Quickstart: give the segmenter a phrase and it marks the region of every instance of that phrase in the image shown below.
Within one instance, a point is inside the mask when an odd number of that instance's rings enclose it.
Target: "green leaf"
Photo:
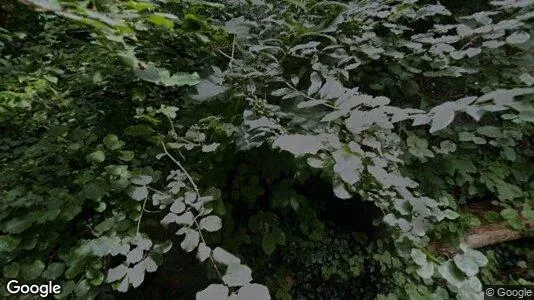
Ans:
[[[87,155],[86,159],[90,162],[97,163],[102,162],[105,160],[106,156],[103,151],[99,150],[98,150],[94,152],[88,155]]]
[[[504,219],[508,220],[512,219],[516,219],[518,215],[517,211],[513,209],[507,208],[508,209],[503,209],[500,213],[500,214]]]
[[[276,236],[272,233],[267,233],[263,235],[261,246],[262,244],[262,248],[265,253],[265,254],[270,255],[275,251],[276,247]]]
[[[38,278],[41,274],[45,268],[45,264],[41,261],[36,259],[33,263],[24,265],[21,268],[21,272],[20,272],[23,279],[28,281],[32,281]]]
[[[415,248],[411,250],[411,256],[415,263],[420,266],[425,266],[427,263],[427,259],[426,255],[420,250]]]
[[[503,136],[503,134],[501,130],[497,127],[493,126],[481,126],[483,127],[478,127],[476,131],[480,134],[485,136],[495,138],[499,138]]]
[[[120,153],[118,157],[120,160],[125,161],[127,162],[132,160],[134,157],[134,152],[132,151],[120,151]]]
[[[152,128],[146,125],[138,125],[134,126],[131,126],[125,129],[125,134],[131,136],[146,136],[151,135],[154,131]]]
[[[20,270],[20,267],[18,263],[14,262],[13,263],[7,264],[7,265],[3,267],[3,274],[5,278],[17,278],[19,274]]]
[[[532,209],[524,209],[522,212],[522,216],[529,220],[534,220],[534,210]]]
[[[429,279],[433,276],[435,268],[433,267],[436,266],[432,263],[431,262],[427,263],[418,267],[416,271],[418,275],[425,279]]]
[[[14,218],[9,221],[5,223],[2,229],[4,232],[12,234],[17,234],[22,232],[31,226],[34,222],[34,220],[29,216],[27,216],[23,218]]]
[[[10,252],[15,250],[20,241],[21,240],[7,235],[0,235],[0,253],[5,252]]]
[[[174,26],[174,22],[171,20],[162,15],[156,14],[154,14],[147,17],[147,19],[152,23],[158,26],[164,27],[168,29],[172,29]]]
[[[119,149],[122,145],[122,143],[120,143],[117,136],[113,134],[108,134],[103,140],[104,143],[108,149],[113,150]]]
[[[525,225],[518,219],[508,219],[506,222],[508,226],[515,230],[521,230],[525,228]]]
[[[456,266],[468,276],[468,277],[476,275],[478,273],[479,269],[477,262],[471,257],[470,256],[458,254],[454,256],[454,261]]]
[[[278,227],[274,227],[271,232],[273,237],[277,244],[281,245],[285,245],[285,242],[286,240],[284,232]]]
[[[465,279],[465,276],[463,276],[461,271],[450,261],[449,261],[439,266],[438,267],[438,271],[441,276],[450,284],[456,287],[460,287],[463,283]]]
[[[51,280],[55,280],[61,276],[62,275],[63,275],[65,269],[65,265],[63,263],[59,263],[55,262],[57,263],[51,263],[43,273],[42,276],[43,278]]]
[[[254,233],[256,233],[260,231],[263,225],[263,220],[261,215],[259,214],[255,214],[249,218],[248,225],[249,229]]]

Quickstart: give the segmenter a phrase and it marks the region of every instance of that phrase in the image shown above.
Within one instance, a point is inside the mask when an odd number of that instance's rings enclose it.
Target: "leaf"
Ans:
[[[189,226],[193,224],[194,222],[194,216],[192,212],[188,211],[183,214],[177,217],[175,222],[180,225],[184,225]]]
[[[129,263],[134,264],[140,261],[143,257],[144,251],[139,247],[137,247],[127,253],[126,260]]]
[[[465,279],[465,278],[457,267],[449,261],[439,266],[438,267],[438,271],[441,276],[451,285],[456,287],[460,287],[463,283]]]
[[[19,274],[20,270],[20,267],[18,263],[14,262],[13,263],[7,264],[7,265],[3,267],[3,274],[5,278],[17,278]]]
[[[258,284],[246,284],[239,289],[238,292],[237,296],[235,300],[252,300],[250,299],[259,300],[270,300],[271,298],[268,290],[266,286]]]
[[[520,75],[519,79],[524,83],[529,86],[530,86],[534,85],[534,77],[530,76],[530,74],[526,73],[524,73]]]
[[[252,281],[252,275],[251,277],[252,271],[248,266],[240,264],[234,264],[228,266],[226,273],[222,278],[223,282],[230,287],[241,286],[248,283]]]
[[[65,264],[56,262],[48,265],[47,269],[43,272],[42,277],[46,279],[52,280],[56,280],[58,278],[62,275],[63,275],[65,268]]]
[[[506,38],[506,42],[509,44],[513,45],[520,44],[524,43],[530,39],[530,34],[526,32],[520,31],[518,31],[511,34],[511,35]]]
[[[162,76],[159,83],[164,86],[170,87],[173,86],[179,87],[180,86],[193,86],[199,84],[201,81],[199,76],[196,72],[192,73],[181,72],[177,72],[170,76]]]
[[[420,266],[425,266],[427,263],[427,259],[426,255],[420,250],[415,248],[411,250],[411,256],[415,263]]]
[[[186,229],[188,230],[185,230],[185,237],[181,244],[180,244],[183,250],[187,252],[191,252],[192,251],[197,247],[199,243],[200,235],[198,231],[190,229]]]
[[[90,162],[92,162],[97,163],[102,162],[105,160],[106,156],[103,151],[99,150],[98,150],[94,152],[88,155],[87,155],[86,159]]]
[[[26,0],[30,3],[34,5],[38,8],[42,10],[57,11],[62,9],[61,5],[60,4],[57,0]]]
[[[140,286],[144,280],[145,274],[145,272],[143,264],[138,264],[133,267],[134,268],[129,268],[127,274],[128,280],[132,285],[133,288],[136,288]]]
[[[171,241],[167,241],[159,244],[155,244],[153,248],[153,251],[157,253],[162,254],[167,253],[172,247],[173,243]]]
[[[166,226],[170,224],[171,223],[176,223],[177,219],[178,216],[176,214],[172,213],[168,213],[161,221],[160,223],[164,226]]]
[[[305,101],[298,103],[297,108],[308,108],[312,107],[326,103],[326,101],[324,100],[311,100],[309,101]]]
[[[137,185],[145,186],[151,183],[153,179],[152,178],[151,176],[147,175],[140,175],[130,178],[130,182]]]
[[[453,109],[451,108],[444,107],[436,111],[437,112],[433,115],[432,120],[431,127],[429,133],[433,133],[442,129],[446,127],[454,120],[455,114]]]
[[[209,232],[213,232],[217,231],[222,228],[222,223],[221,219],[217,216],[208,216],[202,219],[199,223],[200,229],[205,230]]]
[[[20,242],[20,239],[7,235],[0,235],[0,254],[3,252],[11,252],[15,250]]]
[[[144,266],[145,271],[151,273],[157,271],[158,266],[154,260],[151,256],[147,256],[140,264],[140,265]]]
[[[207,145],[203,145],[202,150],[202,152],[212,152],[214,151],[219,147],[220,143],[214,143]]]
[[[212,252],[211,248],[206,245],[204,242],[200,243],[198,247],[198,251],[196,256],[200,261],[201,262],[205,261],[208,257],[209,258]]]
[[[31,226],[34,222],[34,220],[27,216],[28,217],[22,218],[14,218],[5,223],[3,228],[2,229],[4,232],[12,234],[17,234],[22,232]]]
[[[508,208],[506,208],[500,212],[500,215],[506,220],[514,219],[517,218],[518,214],[516,210]]]
[[[422,277],[424,279],[429,279],[433,276],[435,268],[433,263],[426,263],[426,264],[419,266],[416,271],[418,275]]]
[[[235,256],[234,255],[219,247],[218,247],[213,250],[213,257],[216,262],[224,264],[228,266],[229,265],[238,264],[240,263],[240,259]]]
[[[454,261],[456,266],[468,276],[468,277],[476,275],[478,273],[479,269],[478,265],[475,260],[471,257],[470,256],[458,254],[454,256]]]
[[[323,146],[319,137],[315,136],[295,134],[296,135],[283,135],[278,137],[273,144],[273,147],[277,147],[283,150],[288,151],[297,156],[308,154],[316,154]]]
[[[20,272],[21,278],[27,281],[32,281],[38,278],[44,270],[45,269],[45,265],[42,261],[38,260],[36,260],[32,262],[34,263],[22,265]]]
[[[108,134],[103,140],[104,143],[108,149],[113,150],[119,149],[122,145],[119,141],[117,136],[113,134]]]
[[[326,82],[325,83],[319,91],[320,95],[322,99],[332,99],[339,98],[344,92],[345,91],[343,87],[339,81],[335,79],[331,78],[327,78]]]
[[[181,213],[186,209],[186,206],[183,201],[184,200],[178,199],[174,201],[170,208],[170,211],[176,214],[180,214]]]
[[[532,209],[524,209],[522,212],[522,216],[527,219],[530,220],[534,220],[534,210]]]
[[[162,15],[156,14],[154,14],[147,17],[147,19],[152,23],[158,26],[164,27],[168,29],[172,29],[174,26],[174,22],[171,20]]]
[[[234,34],[237,36],[242,38],[247,37],[249,31],[249,27],[245,22],[245,20],[243,16],[231,19],[225,23],[224,28],[228,33]]]
[[[333,190],[335,196],[341,199],[348,199],[352,198],[352,195],[346,190],[345,186],[342,182],[338,182],[340,183],[335,184]]]
[[[131,126],[126,128],[125,130],[125,134],[131,136],[144,136],[151,135],[154,131],[152,128],[146,125],[137,125],[135,126]]]
[[[196,86],[197,90],[197,95],[194,95],[190,97],[193,99],[199,101],[208,100],[224,93],[228,88],[223,86],[220,84],[213,83],[212,81],[205,79],[200,81],[200,83]]]
[[[262,248],[265,254],[270,255],[273,253],[276,248],[276,241],[275,236],[271,233],[267,233],[263,235],[261,246],[262,244]]]
[[[132,186],[127,190],[127,194],[133,199],[137,201],[143,201],[148,195],[148,188],[145,186]]]
[[[228,298],[229,290],[225,285],[219,284],[211,284],[205,289],[201,291],[196,293],[196,300],[221,300],[226,299]]]
[[[518,219],[510,219],[506,221],[506,222],[508,226],[515,230],[521,230],[525,228],[525,225]]]
[[[310,81],[311,83],[307,91],[307,95],[310,96],[318,92],[322,85],[322,79],[320,75],[316,72],[312,72],[310,75]]]
[[[503,134],[501,130],[497,127],[493,126],[481,126],[483,127],[478,127],[476,131],[480,134],[485,136],[495,138],[499,138],[503,136]]]
[[[118,157],[120,160],[125,161],[127,162],[132,160],[134,157],[134,152],[132,151],[121,151]]]
[[[126,292],[127,292],[129,284],[129,280],[128,276],[124,276],[123,279],[119,285],[118,284],[117,291],[125,293]]]

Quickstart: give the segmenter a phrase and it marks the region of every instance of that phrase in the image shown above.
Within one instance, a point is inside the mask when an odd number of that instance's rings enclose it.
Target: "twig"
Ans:
[[[148,192],[147,195],[144,200],[143,203],[141,211],[137,225],[137,231],[136,229],[137,234],[139,234],[141,221],[143,216],[144,210],[145,212],[145,207],[148,197]]]
[[[179,161],[172,156],[168,151],[163,141],[161,141],[165,153],[182,171],[187,177],[196,193],[198,198],[200,198],[200,195],[199,190],[197,186],[190,175]],[[193,220],[199,234],[200,238],[205,245],[207,245],[207,244],[204,238],[199,224],[195,217]],[[222,275],[213,257],[212,253],[210,253],[209,258],[210,256],[210,261],[211,261],[218,276],[222,279]],[[202,207],[203,209],[203,204]]]

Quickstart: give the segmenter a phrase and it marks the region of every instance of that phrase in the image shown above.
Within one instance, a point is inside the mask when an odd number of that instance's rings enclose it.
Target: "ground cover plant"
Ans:
[[[533,284],[534,154],[534,0],[459,1],[387,0],[366,1],[260,0],[205,1],[197,0],[86,0],[3,0],[0,9],[0,286],[14,279],[27,283],[57,282],[63,291],[54,298],[105,299],[483,299],[482,284]],[[15,297],[2,288],[1,297]]]

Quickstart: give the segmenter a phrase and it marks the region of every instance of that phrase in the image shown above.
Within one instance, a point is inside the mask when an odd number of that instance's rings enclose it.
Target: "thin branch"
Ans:
[[[148,192],[147,195],[144,200],[143,203],[141,211],[137,225],[137,229],[136,231],[138,235],[140,231],[140,226],[144,211],[145,211],[145,207],[148,197]]]
[[[172,156],[168,151],[163,141],[161,141],[165,153],[182,171],[187,177],[194,189],[196,193],[198,198],[200,198],[201,197],[197,186],[190,175],[179,161]],[[207,244],[202,233],[202,231],[198,222],[195,217],[193,220],[199,234],[200,238],[205,245],[207,245]],[[222,275],[212,255],[211,252],[209,256],[216,272],[221,279],[222,279]]]
[[[200,198],[199,190],[197,186],[190,175],[178,160],[175,159],[168,151],[163,141],[161,141],[165,154],[174,162],[187,177],[196,193],[199,198]]]
[[[285,83],[288,87],[304,96],[306,98],[310,100],[314,100],[314,101],[319,100],[321,99],[317,99],[309,96],[302,92],[298,90],[293,86],[291,85],[287,82],[285,82]],[[338,108],[330,104],[326,103],[321,103],[321,105],[328,107],[332,109],[336,109]]]

